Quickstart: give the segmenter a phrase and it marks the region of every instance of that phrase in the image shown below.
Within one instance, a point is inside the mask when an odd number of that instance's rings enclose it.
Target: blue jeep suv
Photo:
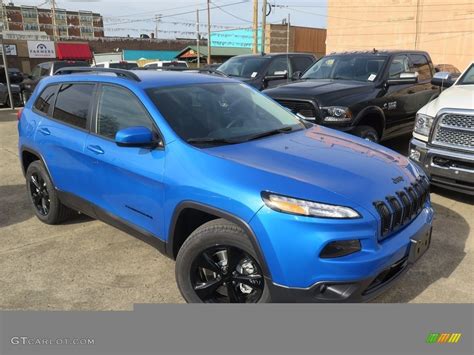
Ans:
[[[403,156],[378,145],[347,134],[305,122],[269,98],[243,83],[223,77],[191,73],[135,71],[91,68],[69,68],[41,81],[19,117],[19,152],[31,204],[38,219],[49,224],[56,224],[79,212],[104,221],[156,246],[161,252],[176,260],[176,280],[183,296],[187,302],[343,302],[367,301],[392,285],[429,247],[433,215],[426,176]]]

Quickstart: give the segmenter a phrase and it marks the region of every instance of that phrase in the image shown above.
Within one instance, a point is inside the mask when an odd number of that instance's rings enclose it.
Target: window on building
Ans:
[[[153,130],[153,124],[147,112],[140,102],[131,92],[126,89],[114,86],[105,85],[102,88],[99,98],[99,103],[97,115],[97,133],[107,138],[114,139],[117,131],[128,127],[137,126],[143,126]]]
[[[49,110],[50,107],[54,100],[55,94],[57,89],[57,85],[52,85],[45,88],[36,101],[34,105],[35,109],[45,114],[48,114]]]
[[[92,98],[92,94],[94,86],[93,84],[63,84],[59,90],[53,114],[53,118],[79,128],[86,129],[87,125],[87,119],[89,108]]]

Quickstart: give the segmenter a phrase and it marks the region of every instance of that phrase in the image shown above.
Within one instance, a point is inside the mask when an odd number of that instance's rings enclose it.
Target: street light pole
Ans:
[[[197,68],[200,68],[200,31],[199,14],[199,10],[196,10],[196,36],[197,54]]]
[[[262,11],[262,20],[261,39],[261,52],[262,54],[265,53],[266,26],[267,6],[267,0],[263,0]]]

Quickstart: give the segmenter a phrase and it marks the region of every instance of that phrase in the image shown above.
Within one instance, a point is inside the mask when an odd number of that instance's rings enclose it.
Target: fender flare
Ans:
[[[23,155],[24,152],[28,152],[32,154],[36,155],[43,164],[54,186],[54,181],[52,180],[52,176],[50,172],[49,168],[42,154],[32,148],[23,146],[20,149],[20,156],[21,168],[24,176],[26,176],[26,172],[24,168]]]
[[[166,253],[170,258],[174,259],[174,238],[177,222],[180,215],[183,210],[189,208],[195,209],[206,213],[214,215],[220,218],[226,219],[242,228],[247,235],[261,264],[263,273],[266,278],[271,278],[271,275],[259,243],[255,234],[249,225],[249,224],[239,217],[221,209],[194,201],[181,201],[175,208],[172,217],[169,230],[167,243],[166,244]]]
[[[382,137],[385,131],[386,125],[386,119],[385,114],[381,108],[377,106],[368,106],[363,109],[357,114],[355,119],[354,122],[354,126],[357,126],[363,118],[370,114],[377,114],[382,120],[382,133],[381,137]]]

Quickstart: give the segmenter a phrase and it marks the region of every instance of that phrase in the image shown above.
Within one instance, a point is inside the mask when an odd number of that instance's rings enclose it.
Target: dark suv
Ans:
[[[316,61],[316,57],[312,54],[306,53],[274,53],[268,54],[241,55],[231,58],[216,69],[231,77],[238,79],[260,90],[277,86],[289,82],[294,76],[298,77],[298,73],[302,73]]]
[[[438,88],[430,83],[435,70],[428,53],[420,51],[380,51],[374,50],[369,52],[348,52],[328,55],[317,62],[302,75],[299,81],[264,92],[297,114],[313,122],[351,133],[375,142],[411,132],[413,128],[416,112],[440,92]]]
[[[48,76],[52,76],[58,69],[66,67],[75,67],[79,66],[84,67],[88,67],[89,63],[85,61],[78,61],[69,60],[65,61],[50,61],[41,63],[35,66],[32,71],[30,75],[24,80],[20,84],[21,92],[21,96],[24,104],[25,104],[41,79]]]

